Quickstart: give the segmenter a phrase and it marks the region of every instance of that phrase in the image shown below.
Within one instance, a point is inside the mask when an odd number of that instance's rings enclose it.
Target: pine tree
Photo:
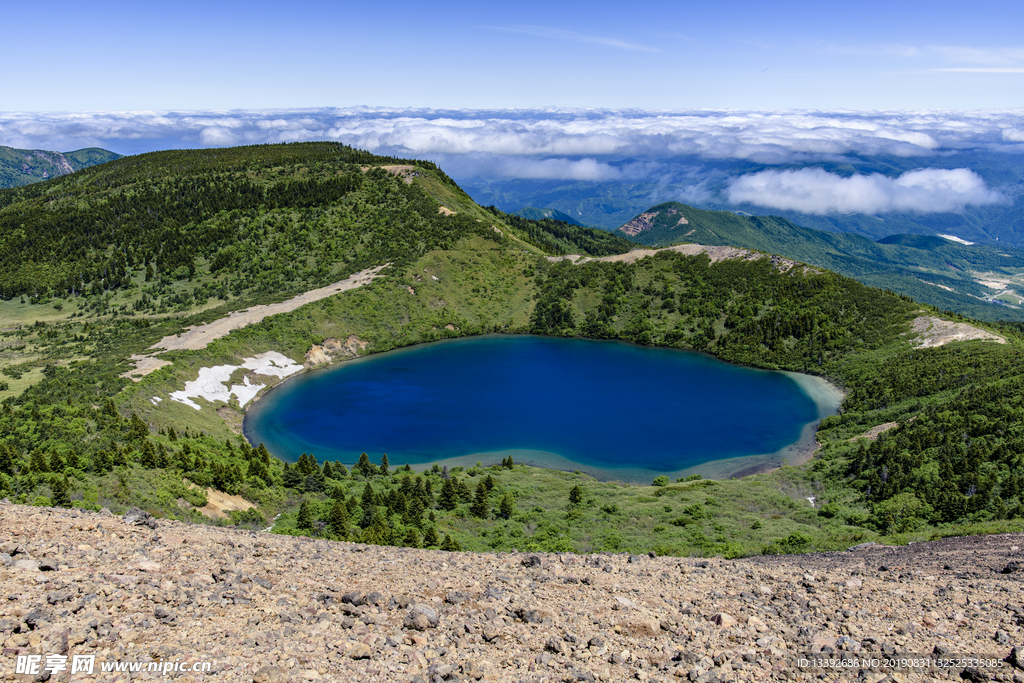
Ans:
[[[330,461],[324,462],[323,469],[322,469],[324,477],[329,478],[334,478],[333,468],[332,467]]]
[[[34,473],[46,473],[50,471],[49,463],[41,450],[37,448],[33,450],[30,456],[29,466],[29,470]]]
[[[435,527],[431,526],[427,528],[427,529],[424,535],[423,542],[423,547],[427,548],[431,547],[435,547],[439,545],[439,541]]]
[[[506,493],[502,499],[500,505],[500,514],[505,519],[511,518],[515,511],[515,506],[514,499],[511,493]]]
[[[471,515],[481,519],[486,519],[489,514],[489,501],[488,490],[484,482],[482,481],[477,484],[474,500],[470,508]]]
[[[364,451],[361,455],[355,469],[361,476],[368,478],[378,473],[376,466],[371,463],[367,454]]]
[[[333,471],[335,479],[340,479],[344,478],[348,476],[349,472],[347,468],[344,464],[339,462],[335,464]]]
[[[462,550],[461,544],[450,536],[446,534],[441,542],[440,549],[446,551],[456,552]]]
[[[333,535],[337,538],[342,540],[346,538],[349,522],[349,517],[347,508],[342,501],[336,499],[330,510],[328,518],[328,524]]]
[[[580,505],[583,501],[584,491],[580,485],[576,485],[570,490],[569,497],[569,504],[574,507]]]
[[[361,506],[365,514],[378,504],[378,498],[369,482],[367,482],[362,493],[361,502]]]
[[[466,482],[455,477],[453,478],[455,487],[459,498],[461,502],[471,502],[473,498],[473,493]]]
[[[415,528],[409,528],[406,532],[402,540],[402,545],[406,547],[419,548],[420,546],[420,540],[419,535]]]
[[[386,452],[382,456],[381,462],[379,468],[380,474],[386,476],[389,472],[389,462]]]
[[[514,463],[513,458],[510,454],[507,459],[507,464],[505,464],[506,469],[510,469],[510,470],[514,468]]]
[[[140,460],[140,464],[147,469],[155,469],[158,465],[155,449],[151,441],[147,439],[143,442],[142,453]]]
[[[458,493],[451,479],[447,479],[442,486],[441,492],[438,501],[438,507],[443,510],[454,510],[458,504]]]
[[[63,476],[55,476],[51,482],[52,502],[54,507],[61,507],[68,508],[72,507],[70,496],[70,483],[67,477]]]
[[[303,500],[299,508],[296,526],[301,530],[312,531],[313,527],[313,520],[308,500]]]
[[[492,492],[496,484],[492,476],[489,473],[482,482],[486,486],[488,493]]]
[[[422,527],[422,517],[425,509],[421,499],[419,497],[413,496],[407,506],[403,519],[403,524],[409,526]]]

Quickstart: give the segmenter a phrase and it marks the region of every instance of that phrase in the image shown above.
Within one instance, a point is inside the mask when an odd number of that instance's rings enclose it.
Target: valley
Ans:
[[[631,253],[628,239],[543,218],[534,221],[478,206],[432,163],[375,156],[338,145],[311,143],[133,156],[52,181],[0,193],[4,266],[0,307],[4,387],[0,396],[0,484],[13,502],[122,511],[133,504],[161,517],[202,522],[205,497],[181,482],[243,497],[256,505],[218,522],[288,534],[411,546],[494,550],[647,552],[734,557],[838,548],[875,539],[894,542],[1022,528],[1019,466],[1020,340],[1012,326],[991,327],[837,275],[799,255],[773,257],[759,244],[725,246],[691,234],[701,245]],[[332,463],[293,453],[280,460],[237,434],[251,399],[282,381],[284,374],[261,374],[245,360],[280,354],[273,367],[308,368],[428,342],[497,332],[619,340],[649,346],[700,351],[736,364],[817,375],[839,384],[847,393],[840,413],[821,422],[815,459],[734,480],[655,477],[653,482],[600,482],[585,474],[498,463],[507,457],[417,473],[372,453],[365,463]],[[240,394],[201,391],[180,403],[171,397],[215,367],[229,368],[216,384],[245,388]],[[970,326],[976,339],[919,349],[920,341],[945,324]],[[326,287],[329,296],[279,308],[259,310]],[[870,442],[856,437],[889,422],[899,424]],[[701,214],[687,215],[687,230],[702,230]],[[331,292],[332,283],[352,282],[348,291]],[[956,443],[941,435],[968,433]]]

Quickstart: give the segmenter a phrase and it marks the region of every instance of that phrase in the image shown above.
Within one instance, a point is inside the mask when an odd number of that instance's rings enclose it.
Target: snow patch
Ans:
[[[163,400],[159,397],[153,396],[150,400],[153,405],[156,406]]]
[[[256,374],[284,378],[302,370],[302,366],[284,355],[274,351],[269,351],[251,358],[245,358],[241,366],[223,365],[200,369],[196,381],[186,382],[184,390],[170,393],[171,399],[201,411],[201,406],[191,398],[203,398],[212,403],[217,401],[228,403],[233,395],[237,398],[239,406],[243,406],[254,398],[267,385],[251,383],[248,376],[243,378],[243,383],[228,385],[232,373],[241,368],[249,370]]]
[[[958,237],[956,236],[944,234],[939,234],[939,236],[952,241],[965,245],[972,245],[975,243]]]

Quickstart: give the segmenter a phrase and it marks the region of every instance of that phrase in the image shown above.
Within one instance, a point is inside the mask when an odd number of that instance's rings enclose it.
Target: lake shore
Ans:
[[[669,470],[607,463],[584,462],[547,450],[511,447],[474,451],[463,455],[425,459],[412,456],[408,458],[413,468],[420,471],[436,464],[450,467],[471,467],[479,461],[486,466],[496,464],[509,455],[518,463],[555,470],[585,472],[600,480],[648,484],[656,477],[663,476],[675,479],[698,474],[707,479],[730,479],[771,471],[786,464],[799,465],[811,460],[818,446],[815,439],[816,429],[821,419],[836,412],[845,393],[839,387],[823,378],[792,372],[776,371],[794,382],[815,407],[814,419],[802,425],[798,439],[774,452],[702,460],[699,449],[690,458],[686,468]],[[398,349],[388,354],[403,355],[430,346],[466,343],[479,337],[448,340]],[[301,450],[321,455],[321,459],[336,460],[350,464],[345,456],[338,458],[322,451],[314,443],[306,443]],[[253,413],[257,414],[266,406],[261,405],[253,411],[246,410],[245,434],[251,441],[255,435],[251,429]],[[403,464],[406,460],[399,449],[386,448],[394,465]],[[358,365],[381,357],[377,353],[345,362],[345,366]],[[719,434],[737,429],[737,423],[728,423],[718,428]],[[294,379],[312,374],[306,370],[278,386],[275,390]],[[519,337],[523,335],[484,335],[488,337]],[[626,455],[623,460],[635,462],[636,458]],[[521,439],[507,439],[510,446]],[[332,368],[322,368],[319,372],[330,372]],[[687,439],[685,448],[694,448]],[[377,449],[367,448],[368,452],[376,453]],[[736,418],[742,425],[743,415]]]

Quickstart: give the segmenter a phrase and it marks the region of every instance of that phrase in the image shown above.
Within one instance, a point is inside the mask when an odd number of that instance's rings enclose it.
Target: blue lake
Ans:
[[[747,474],[777,466],[787,457],[792,463],[810,456],[816,422],[836,410],[841,396],[823,381],[800,375],[733,366],[701,354],[602,341],[495,335],[429,344],[365,358],[293,378],[267,393],[248,410],[244,425],[245,435],[254,445],[263,442],[273,454],[293,463],[304,452],[352,466],[365,451],[375,463],[386,452],[392,465],[492,464],[511,454],[517,462],[588,472],[600,478],[643,481],[663,473],[675,477],[695,473],[717,478]]]

